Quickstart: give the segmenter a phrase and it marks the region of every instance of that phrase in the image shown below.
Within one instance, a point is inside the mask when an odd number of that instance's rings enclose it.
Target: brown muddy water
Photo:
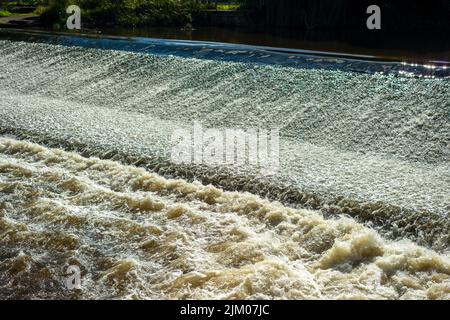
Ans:
[[[248,193],[226,192],[214,187],[178,180],[169,180],[143,169],[71,153],[9,138],[1,138],[0,143],[0,192],[2,196],[0,210],[0,294],[2,298],[41,298],[208,299],[450,299],[450,262],[448,254],[440,254],[406,241],[387,241],[376,232],[349,218],[326,219],[319,212],[291,209]],[[82,266],[82,289],[75,292],[67,291],[62,285],[66,268],[71,265]]]

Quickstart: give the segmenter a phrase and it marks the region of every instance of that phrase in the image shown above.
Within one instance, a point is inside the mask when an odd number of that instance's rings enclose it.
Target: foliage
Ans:
[[[0,17],[7,17],[11,15],[11,13],[7,11],[3,10],[0,10]]]
[[[151,25],[178,25],[183,26],[192,21],[192,15],[203,8],[203,4],[197,0],[73,0],[69,3],[79,5],[82,11],[83,23],[99,26],[110,25],[130,26]],[[45,25],[62,24],[66,17],[65,9],[68,5],[68,0],[52,0],[48,6],[41,15],[41,20]]]

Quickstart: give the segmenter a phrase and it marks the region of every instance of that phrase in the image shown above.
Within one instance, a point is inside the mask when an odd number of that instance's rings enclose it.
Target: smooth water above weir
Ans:
[[[191,29],[172,27],[115,27],[111,28],[101,28],[102,36],[108,35],[182,40],[209,41],[238,44],[252,44],[250,45],[306,50],[323,51],[375,56],[392,59],[396,57],[406,60],[425,61],[450,61],[450,45],[441,39],[446,39],[446,33],[428,32],[423,33],[417,32],[399,34],[394,32],[368,35],[365,31],[335,30],[311,30],[305,31],[284,29],[248,28],[202,27]],[[404,39],[400,43],[398,39]]]
[[[102,271],[91,278],[89,295],[102,290],[115,297],[274,298],[284,289],[288,298],[359,297],[409,298],[414,297],[448,297],[448,252],[450,241],[450,162],[450,79],[445,65],[411,66],[395,62],[375,61],[369,57],[353,59],[315,53],[303,54],[242,46],[147,39],[104,39],[66,36],[0,35],[0,119],[0,201],[0,219],[11,206],[16,208],[0,227],[25,237],[6,240],[10,248],[37,250],[41,239],[49,253],[59,246],[76,251],[82,243],[90,248],[80,259]],[[196,123],[206,129],[279,130],[279,170],[272,175],[263,175],[249,165],[237,166],[175,163],[172,158],[174,132],[181,129],[189,132]],[[69,236],[44,241],[42,227],[58,230],[61,222]],[[29,252],[6,262],[13,264],[29,262],[35,269],[40,265]],[[380,273],[401,272],[401,277],[382,282]],[[97,228],[112,232],[96,244]],[[408,281],[417,281],[416,289],[397,289]],[[368,279],[363,290],[353,285],[357,278]],[[159,268],[171,274],[162,281],[157,280]],[[211,259],[214,270],[198,270]],[[59,254],[56,260],[73,259]],[[33,231],[38,234],[36,242],[31,241]],[[438,275],[430,286],[432,272]],[[94,156],[112,161],[84,158]],[[147,261],[156,254],[158,262]],[[211,228],[203,230],[200,221]],[[139,248],[131,259],[127,256]]]
[[[87,48],[119,50],[130,52],[146,53],[156,55],[173,55],[183,57],[203,59],[213,59],[221,61],[230,61],[283,66],[306,69],[322,69],[360,72],[365,73],[376,73],[423,77],[450,77],[450,61],[414,59],[410,57],[403,60],[366,54],[341,53],[326,51],[319,51],[281,47],[260,46],[240,44],[214,42],[150,38],[89,35],[78,35],[63,33],[50,33],[39,31],[28,31],[8,29],[4,30],[0,29],[0,39],[55,44],[69,46],[79,46]]]

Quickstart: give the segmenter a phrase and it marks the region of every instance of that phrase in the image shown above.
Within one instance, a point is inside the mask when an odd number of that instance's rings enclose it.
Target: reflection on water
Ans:
[[[407,58],[419,61],[450,61],[450,42],[442,41],[447,35],[441,34],[414,33],[406,34],[382,34],[375,32],[335,31],[312,31],[308,32],[300,31],[278,30],[268,31],[239,28],[205,27],[199,27],[192,30],[187,30],[183,28],[169,27],[148,27],[132,28],[116,27],[102,30],[104,34],[112,35],[148,37],[168,39],[177,39],[203,41],[208,41],[255,45],[308,50],[336,52],[350,54],[367,55],[395,59]]]

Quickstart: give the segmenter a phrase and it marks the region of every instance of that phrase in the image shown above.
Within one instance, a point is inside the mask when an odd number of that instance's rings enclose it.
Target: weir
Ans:
[[[419,60],[411,61],[405,60],[401,61],[373,56],[334,52],[316,51],[274,47],[202,41],[176,40],[151,38],[133,37],[109,36],[91,34],[53,33],[35,30],[0,29],[0,39],[55,44],[67,46],[76,46],[88,48],[118,50],[122,51],[196,58],[201,59],[214,59],[224,61],[233,61],[237,62],[276,65],[289,67],[349,71],[367,73],[377,73],[423,77],[450,77],[450,61],[423,61]]]
[[[448,249],[450,224],[448,220],[450,179],[448,158],[450,91],[449,69],[446,64],[421,65],[379,60],[373,57],[354,57],[320,53],[237,45],[135,38],[130,39],[10,32],[0,31],[0,131],[43,144],[146,167],[168,177],[196,180],[234,191],[249,191],[292,206],[321,210],[325,215],[348,214],[364,222],[369,222],[393,239],[406,237],[439,250]],[[250,167],[217,166],[177,164],[171,161],[171,136],[177,129],[188,130],[196,121],[206,128],[266,129],[275,128],[280,130],[280,168],[274,176],[262,176]]]

